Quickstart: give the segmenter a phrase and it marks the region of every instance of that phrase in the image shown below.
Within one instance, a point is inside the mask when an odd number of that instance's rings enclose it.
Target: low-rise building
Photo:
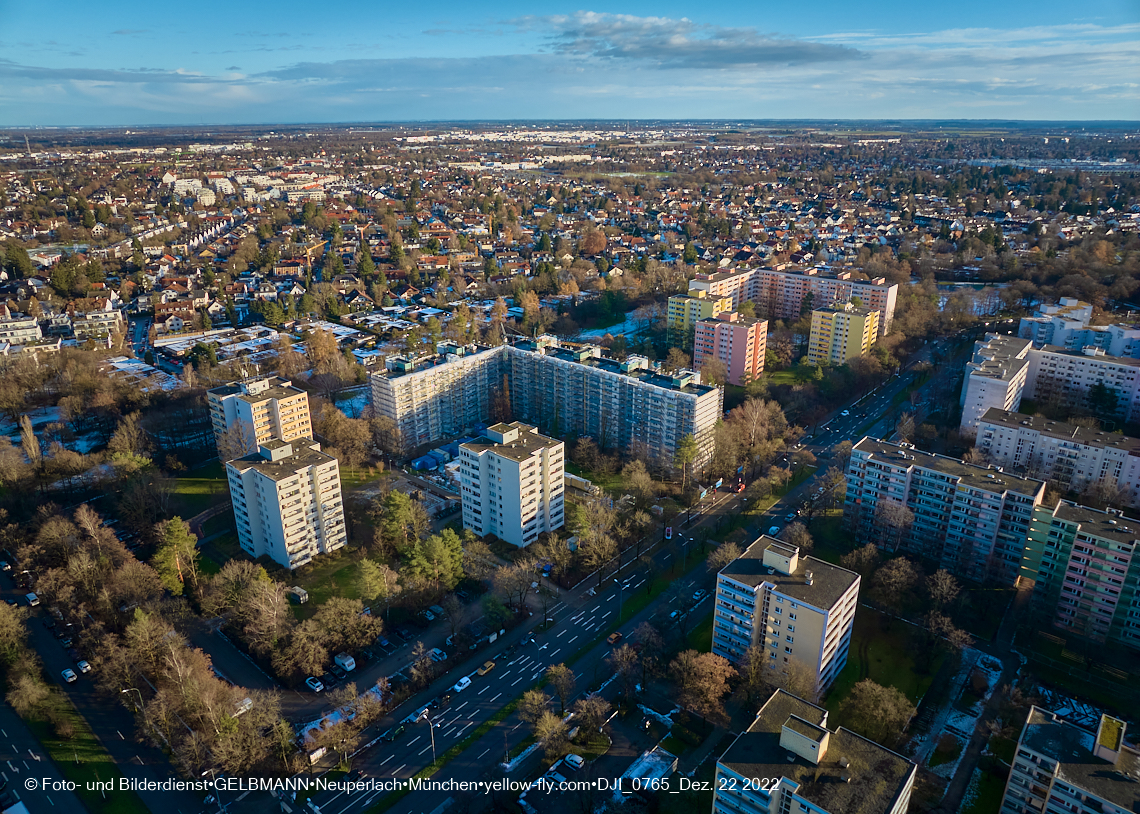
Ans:
[[[337,459],[321,452],[320,445],[310,438],[292,441],[270,440],[260,443],[256,452],[228,462],[226,467],[239,542],[244,552],[255,558],[265,555],[291,570],[311,562],[314,557],[343,547],[347,541]]]
[[[790,811],[805,814],[906,814],[918,766],[914,762],[841,726],[833,730],[828,727],[828,711],[779,689],[763,704],[750,727],[739,735],[717,761],[714,788],[713,814],[783,814]]]
[[[1046,483],[918,450],[913,447],[865,437],[854,446],[848,467],[843,524],[864,539],[872,540],[887,553],[905,553],[933,560],[951,573],[980,582],[1013,585],[1019,574],[1023,550],[1033,511],[1043,500]]]
[[[1035,510],[1027,537],[1019,581],[1032,581],[1033,603],[1057,628],[1099,641],[1140,649],[1140,521],[1060,500],[1055,507],[1038,506]]]
[[[1040,814],[1044,812],[1071,812],[1075,814],[1118,814],[1140,811],[1140,753],[1124,742],[1126,722],[1103,714],[1095,734],[1033,705],[1019,738],[1000,810],[1001,814]]]
[[[717,579],[712,652],[738,664],[746,663],[748,649],[755,645],[764,649],[769,668],[779,672],[792,660],[808,669],[820,689],[828,687],[846,664],[860,586],[860,576],[853,572],[810,556],[801,556],[797,548],[763,534],[743,554],[720,571]]]
[[[494,424],[486,430],[484,437],[459,445],[460,485],[464,527],[480,535],[492,534],[519,548],[529,545],[542,533],[556,530],[565,524],[564,503],[564,443],[539,434],[535,428],[519,422]]]

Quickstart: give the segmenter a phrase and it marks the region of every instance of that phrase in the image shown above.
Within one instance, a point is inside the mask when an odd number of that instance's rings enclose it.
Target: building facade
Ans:
[[[755,380],[763,373],[765,361],[768,324],[766,320],[744,317],[735,311],[729,311],[699,321],[695,324],[693,347],[693,365],[699,371],[708,359],[719,359],[725,364],[729,383],[741,386]]]
[[[713,814],[906,814],[917,770],[917,764],[843,727],[832,730],[828,727],[828,711],[779,689],[763,704],[750,727],[739,735],[717,761],[714,783]]]
[[[1092,484],[1111,485],[1124,492],[1129,505],[1140,506],[1140,440],[1122,434],[1096,430],[1034,416],[992,408],[985,413],[978,425],[976,447],[990,463],[1012,472],[1055,482],[1065,489],[1080,492]]]
[[[480,535],[493,534],[520,549],[534,542],[541,533],[553,531],[564,526],[564,443],[539,434],[535,428],[518,422],[493,424],[480,439],[460,445],[460,485],[464,527]]]
[[[12,345],[22,345],[37,342],[43,338],[42,330],[36,317],[12,312],[7,305],[0,304],[0,339]]]
[[[738,665],[746,662],[748,649],[754,645],[764,648],[770,668],[779,672],[791,661],[797,662],[811,672],[820,690],[829,687],[846,663],[860,587],[860,575],[810,556],[800,556],[798,548],[763,534],[739,557],[719,572],[716,590],[712,652]]]
[[[1018,409],[1025,388],[1029,370],[1028,354],[1032,346],[1030,340],[998,334],[987,334],[984,340],[976,341],[972,358],[967,364],[960,402],[962,413],[960,426],[963,432],[974,433],[980,419],[991,407],[1014,412]]]
[[[1140,358],[1140,328],[1134,325],[1118,324],[1103,326],[1089,326],[1093,313],[1093,305],[1073,298],[1062,298],[1058,304],[1041,306],[1035,315],[1020,319],[1018,335],[1023,338],[1030,339],[1035,347],[1054,346],[1071,351],[1081,351],[1087,347],[1094,347],[1104,351],[1108,356]]]
[[[755,301],[758,315],[770,319],[796,320],[808,310],[838,301],[843,302],[857,296],[864,306],[880,312],[878,330],[881,336],[889,332],[893,318],[898,290],[897,284],[889,284],[881,277],[866,281],[853,280],[849,271],[834,272],[821,267],[803,270],[747,269],[700,274],[689,285],[690,296],[703,291],[707,297],[732,297],[734,310],[746,301]]]
[[[347,540],[337,459],[321,452],[319,444],[309,439],[299,439],[292,442],[272,440],[260,444],[257,452],[228,462],[226,467],[240,545],[252,558],[266,555],[291,570],[306,564],[319,554],[331,552],[344,546]]]
[[[244,444],[244,453],[248,454],[267,441],[275,439],[288,442],[312,437],[313,432],[307,393],[292,385],[290,381],[277,377],[263,377],[238,382],[211,389],[206,393],[216,442],[220,442],[232,428],[240,428],[240,437]]]
[[[686,370],[667,375],[653,371],[646,358],[633,355],[620,362],[603,356],[600,348],[589,345],[562,346],[555,337],[544,336],[508,345],[486,347],[473,345],[428,358],[389,357],[387,369],[371,374],[374,410],[395,420],[408,446],[427,444],[458,435],[490,417],[495,407],[533,424],[551,436],[590,436],[603,448],[630,450],[644,458],[671,463],[680,439],[692,433],[699,447],[698,464],[712,456],[715,423],[723,416],[723,389],[701,384],[699,374]]]
[[[1140,522],[1060,500],[1055,507],[1037,506],[1029,531],[1021,569],[1021,581],[1031,580],[1034,605],[1050,619],[1055,627],[1087,638],[1140,650]]]
[[[1140,754],[1124,742],[1127,727],[1124,721],[1102,715],[1096,733],[1086,730],[1050,712],[1033,706],[1020,735],[1000,809],[1001,814],[1035,814],[1061,812],[1068,814],[1118,814],[1140,811]]]
[[[879,311],[846,303],[813,310],[807,358],[810,364],[824,364],[839,366],[867,353],[879,336],[878,327]]]
[[[720,313],[733,310],[732,297],[709,297],[705,291],[697,290],[691,296],[677,295],[669,297],[667,308],[667,338],[669,346],[682,348],[687,350],[691,343],[695,324],[700,320],[716,316]]]
[[[914,449],[911,445],[901,445],[865,437],[854,446],[848,468],[843,525],[889,553],[905,553],[934,560],[948,572],[979,582],[1013,585],[1019,576],[1023,551],[1034,509],[1042,503],[1046,483]]]
[[[1070,351],[1052,345],[1033,350],[1028,353],[1029,368],[1024,397],[1040,403],[1055,403],[1071,409],[1085,410],[1106,417],[1114,417],[1120,421],[1130,422],[1140,417],[1140,360],[1129,357],[1107,356],[1103,350],[1089,346],[1079,351]]]

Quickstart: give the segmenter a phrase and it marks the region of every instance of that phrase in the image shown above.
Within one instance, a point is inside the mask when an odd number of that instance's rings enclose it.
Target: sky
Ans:
[[[1140,120],[1140,0],[1033,0],[930,2],[922,0],[772,0],[626,2],[597,5],[441,0],[431,3],[344,0],[326,4],[294,0],[178,3],[125,1],[34,3],[0,0],[0,126],[54,125],[110,126],[496,120],[649,119],[901,119]]]

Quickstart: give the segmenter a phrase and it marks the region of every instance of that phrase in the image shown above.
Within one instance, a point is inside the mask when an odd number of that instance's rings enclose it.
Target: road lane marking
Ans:
[[[556,638],[559,638],[569,631],[569,629],[563,629],[563,630],[559,632],[556,636]]]
[[[422,736],[417,735],[417,736],[407,743],[409,747],[421,738]]]
[[[491,751],[491,747],[488,747],[484,752],[479,755],[477,759],[480,759],[484,757],[487,753]]]
[[[408,765],[406,764],[402,764],[402,765],[394,770],[393,769],[393,773],[394,777],[396,775],[403,769]]]
[[[515,686],[525,678],[525,676],[521,676],[513,682],[510,686]]]
[[[470,702],[465,701],[463,703],[456,707],[454,711],[457,713],[465,706]]]
[[[492,703],[503,694],[501,693],[500,693],[488,700],[491,704]]]
[[[592,615],[592,613],[596,613],[600,608],[601,607],[600,603],[589,611]]]
[[[425,749],[421,751],[418,755],[421,756],[431,749],[431,745],[429,743],[429,745],[425,747]]]
[[[487,685],[477,693],[477,695],[481,695],[489,689],[490,689],[490,685]]]
[[[568,640],[566,644],[570,644],[574,642],[578,637],[576,634],[575,636]]]
[[[379,763],[378,766],[382,766],[386,763],[393,759],[394,755],[389,755],[389,756]]]

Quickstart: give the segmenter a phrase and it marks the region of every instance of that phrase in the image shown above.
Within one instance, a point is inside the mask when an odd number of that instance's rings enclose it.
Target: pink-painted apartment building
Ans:
[[[767,320],[745,317],[733,310],[716,316],[698,320],[695,324],[694,349],[694,366],[698,371],[707,358],[717,358],[724,362],[728,372],[728,382],[737,385],[743,385],[758,378],[764,370],[768,324]]]

